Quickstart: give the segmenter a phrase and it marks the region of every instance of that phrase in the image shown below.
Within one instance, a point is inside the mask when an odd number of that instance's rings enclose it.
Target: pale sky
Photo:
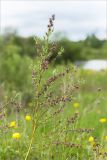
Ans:
[[[52,14],[56,14],[55,27],[55,32],[61,32],[65,34],[69,38],[74,40],[83,39],[85,38],[87,34],[91,34],[94,33],[100,38],[106,38],[106,0],[75,0],[68,1],[63,0],[55,1],[49,1],[25,0],[1,0],[1,32],[3,32],[4,28],[7,27],[11,27],[15,29],[17,29],[19,34],[24,36],[37,35],[42,36],[46,30],[47,23],[49,18]]]

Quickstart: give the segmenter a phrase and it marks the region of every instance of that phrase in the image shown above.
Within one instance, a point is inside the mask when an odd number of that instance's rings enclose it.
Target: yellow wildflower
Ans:
[[[30,121],[31,120],[31,116],[30,115],[26,115],[25,117],[26,121]]]
[[[16,121],[12,121],[12,123],[11,121],[9,126],[12,127],[16,127]]]
[[[90,136],[88,140],[89,140],[89,142],[93,143],[94,141],[94,137]]]
[[[105,140],[107,140],[107,136],[105,136]]]
[[[105,123],[107,120],[106,118],[102,118],[98,121],[101,123]]]
[[[81,105],[77,102],[76,102],[72,104],[74,105],[73,106],[76,108],[77,108]]]
[[[15,133],[13,133],[12,138],[15,139],[20,139],[21,138],[21,134],[17,132]]]

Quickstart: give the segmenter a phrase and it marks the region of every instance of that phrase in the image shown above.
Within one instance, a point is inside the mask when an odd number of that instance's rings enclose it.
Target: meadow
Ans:
[[[55,59],[63,54],[63,48],[60,48],[56,56],[55,43],[49,44],[50,36],[53,31],[53,26],[54,16],[52,16],[49,22],[48,30],[44,37],[45,43],[36,37],[35,42],[37,48],[38,56],[33,62],[28,57],[24,57],[25,61],[21,60],[19,56],[12,54],[12,58],[17,61],[13,61],[11,58],[2,65],[7,69],[0,73],[6,74],[8,83],[4,86],[3,79],[1,79],[0,98],[0,160],[107,160],[107,133],[106,129],[107,125],[107,109],[106,105],[107,87],[106,83],[107,81],[107,71],[103,70],[98,72],[90,70],[86,70],[80,69],[73,65],[72,63],[56,65],[53,63]],[[19,75],[22,75],[22,79],[18,77],[13,76],[14,81],[12,82],[8,72],[5,73],[8,69],[7,65],[11,67],[10,76],[15,72]],[[10,66],[9,62],[18,64],[14,69]],[[20,92],[17,92],[17,87],[15,88],[15,84],[19,84]],[[23,69],[18,72],[16,72],[18,67]],[[11,54],[8,51],[8,56]],[[29,93],[26,97],[26,93]],[[19,59],[20,61],[20,67],[19,64]]]
[[[57,105],[54,109],[50,108],[49,107],[47,113],[45,113],[44,109],[40,110],[37,116],[44,113],[39,121],[37,129],[33,138],[32,146],[29,154],[28,159],[39,159],[44,160],[53,159],[57,160],[74,159],[81,159],[79,160],[86,159],[106,159],[107,143],[107,133],[106,129],[107,123],[107,118],[106,111],[107,113],[106,100],[107,95],[106,90],[106,77],[107,71],[96,72],[89,70],[83,70],[75,69],[78,71],[74,72],[76,85],[77,85],[73,92],[71,96],[71,102],[67,103],[62,112],[60,105],[62,104]],[[11,110],[11,114],[9,113],[3,117],[3,113],[1,113],[0,128],[1,128],[0,133],[1,138],[0,143],[0,159],[25,159],[29,144],[32,137],[33,123],[33,115],[32,111],[34,106],[33,102],[29,102],[27,107],[17,112],[17,105],[13,100],[13,104],[9,103],[8,107],[12,108],[7,111]],[[4,97],[6,102],[4,104],[8,102],[8,97]],[[14,133],[19,133],[20,135],[13,136]],[[50,69],[47,76],[50,75]],[[14,108],[11,107],[15,106]]]

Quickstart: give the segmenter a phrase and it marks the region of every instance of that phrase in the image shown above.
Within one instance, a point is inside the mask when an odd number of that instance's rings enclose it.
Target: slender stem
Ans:
[[[27,160],[28,156],[30,152],[33,141],[34,135],[36,128],[36,124],[34,124],[32,135],[32,136],[29,146],[25,159],[26,160]]]
[[[37,95],[37,104],[35,108],[34,107],[33,118],[35,118],[35,114],[36,116],[38,111],[40,106],[39,105],[39,98],[38,100],[39,97],[38,96],[40,83],[41,83],[42,76],[42,72],[43,72],[41,69],[40,67],[39,73],[39,75],[40,73],[38,82]],[[25,160],[27,160],[28,157],[32,146],[34,136],[36,128],[37,128],[37,121],[40,120],[38,119],[42,117],[40,117],[36,120],[36,124],[34,120],[34,122],[32,135],[28,149],[27,154],[26,152]],[[45,47],[49,48],[48,44],[48,40],[49,36],[47,36],[47,46]],[[42,57],[41,56],[41,58],[42,58]]]
[[[36,124],[34,119],[34,121],[33,125],[34,123],[33,128],[33,130],[32,135],[28,149],[27,153],[26,154],[25,160],[27,160],[29,154],[32,146],[34,136],[36,128],[37,128],[37,122],[39,119],[39,118],[36,120]],[[34,113],[33,118],[35,118],[35,113],[36,115],[39,108],[39,103],[37,98],[37,108],[34,108]],[[38,84],[39,84],[38,86],[38,90],[39,92],[39,87],[41,80],[42,76],[40,71],[40,76]],[[37,94],[38,96],[38,93]]]

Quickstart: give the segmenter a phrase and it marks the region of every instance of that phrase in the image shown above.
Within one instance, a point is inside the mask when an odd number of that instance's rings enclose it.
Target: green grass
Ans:
[[[106,99],[107,95],[106,88],[107,77],[106,75],[107,71],[96,72],[90,71],[78,71],[75,77],[76,79],[80,79],[81,84],[78,90],[74,93],[72,103],[68,103],[63,112],[59,115],[57,115],[50,119],[50,115],[52,108],[49,109],[45,117],[42,118],[39,123],[33,139],[33,143],[29,155],[28,160],[49,160],[53,159],[55,160],[76,159],[82,160],[84,159],[91,160],[95,159],[95,155],[94,155],[90,144],[87,139],[91,136],[96,138],[98,143],[103,144],[106,152],[107,150],[107,143],[104,137],[107,135],[107,131],[106,130],[107,126],[107,122],[102,125],[99,121],[100,118],[107,118],[107,104]],[[15,115],[15,113],[5,118],[0,120],[0,128],[1,126],[0,133],[0,160],[24,160],[26,155],[32,134],[32,121],[26,122],[25,117],[26,113],[21,111],[21,113]],[[60,128],[66,129],[66,118],[72,116],[75,112],[79,112],[79,117],[74,124],[72,124],[68,127],[69,133],[60,134]],[[82,145],[82,148],[75,148],[67,147],[63,145],[57,145],[55,144],[58,139],[64,141],[75,143]],[[82,133],[70,131],[73,129],[77,129],[80,128],[94,128],[94,131],[90,133]],[[18,128],[13,128],[5,127],[3,126],[8,126],[10,122],[15,120],[18,124]],[[19,132],[21,135],[21,139],[17,140],[12,139],[12,135],[15,132]],[[77,102],[81,105],[77,108],[74,108],[73,105],[74,102]],[[32,112],[31,109],[27,108],[26,110],[31,116]],[[47,77],[51,74],[51,70],[49,70]],[[101,88],[101,91],[98,89]],[[84,81],[82,81],[85,80],[85,84]]]
[[[36,55],[38,55],[35,60],[31,60],[31,58],[24,56],[23,58],[18,55],[18,48],[10,45],[6,49],[6,55],[4,50],[1,62],[1,77],[0,81],[3,85],[0,89],[0,160],[106,160],[107,154],[107,136],[106,130],[107,122],[101,124],[99,120],[107,120],[106,98],[107,94],[107,71],[102,71],[100,72],[79,70],[71,64],[65,66],[64,64],[52,67],[55,63],[53,62],[65,51],[62,47],[58,50],[55,43],[52,43],[51,38],[54,28],[53,26],[55,18],[53,14],[49,20],[47,31],[42,39],[38,37],[35,37],[35,41]],[[31,117],[31,121],[26,121],[25,117],[28,113]],[[10,127],[11,121],[15,121],[14,125],[14,127]]]

